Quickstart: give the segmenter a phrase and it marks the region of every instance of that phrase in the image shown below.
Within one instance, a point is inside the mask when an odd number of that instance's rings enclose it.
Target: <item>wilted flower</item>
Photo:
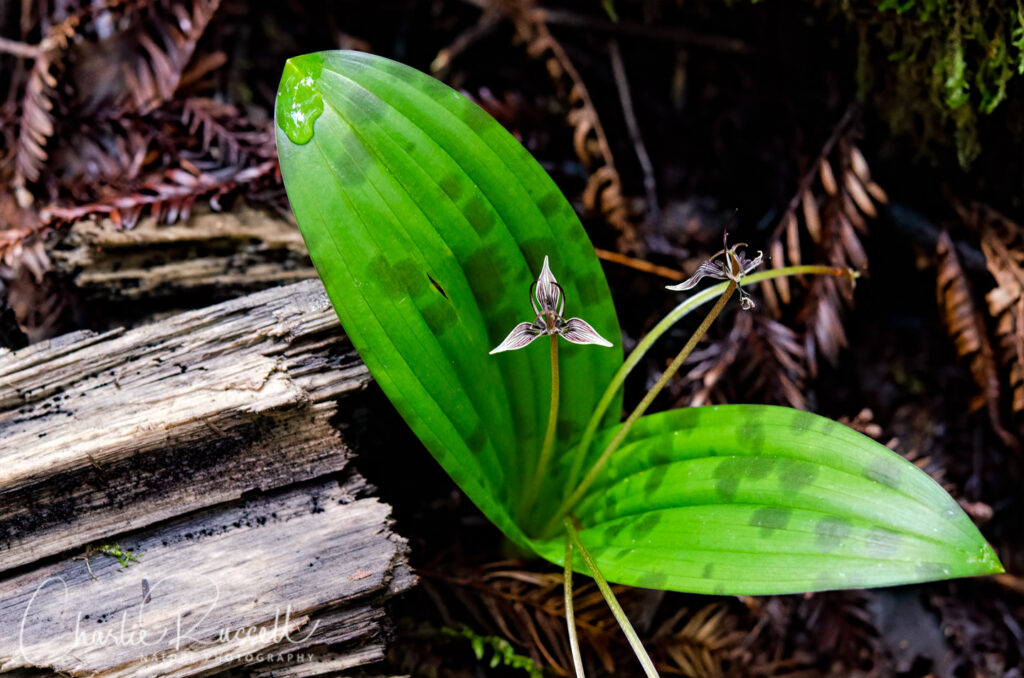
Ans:
[[[579,318],[563,319],[564,303],[564,292],[550,271],[548,259],[546,255],[539,278],[531,285],[530,298],[536,317],[533,322],[524,322],[517,325],[501,344],[489,353],[493,354],[525,347],[538,337],[544,335],[559,335],[573,343],[580,344],[594,344],[609,347],[613,345],[604,339],[586,322]]]
[[[753,309],[756,305],[752,297],[739,286],[741,279],[761,264],[763,257],[763,253],[759,251],[757,257],[752,260],[746,258],[744,253],[737,252],[738,247],[745,247],[747,243],[739,243],[729,248],[724,237],[723,242],[723,249],[712,256],[710,260],[702,262],[695,273],[687,280],[675,286],[667,286],[668,290],[679,291],[691,289],[703,278],[708,277],[736,282],[741,301],[741,305],[744,310]],[[724,254],[724,260],[716,263],[716,259]]]

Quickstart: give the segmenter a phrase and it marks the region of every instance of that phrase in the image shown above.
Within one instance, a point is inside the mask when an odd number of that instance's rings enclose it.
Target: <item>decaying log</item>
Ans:
[[[309,281],[258,293],[126,331],[76,333],[0,355],[0,574],[0,672],[40,667],[81,675],[191,675],[215,673],[239,665],[277,675],[317,675],[379,660],[383,654],[384,598],[411,585],[403,541],[389,530],[388,508],[366,495],[365,481],[348,467],[349,451],[335,427],[371,377],[343,334],[319,281]],[[121,622],[159,630],[202,617],[204,632],[176,648],[103,641],[107,635],[78,637],[76,629],[120,631]],[[243,632],[284,623],[282,614],[290,603],[293,631],[288,639]],[[95,549],[116,543],[120,549],[145,552],[137,563],[122,564]],[[201,607],[206,586],[220,591],[215,609]],[[315,628],[314,634],[300,644],[296,632]],[[89,615],[90,626],[73,614]]]
[[[355,647],[354,658],[336,651],[328,663],[337,667],[344,661],[374,662],[383,659],[381,597],[410,586],[410,574],[404,563],[402,539],[380,534],[387,522],[389,508],[373,499],[355,500],[361,480],[340,488],[336,480],[253,499],[227,508],[209,510],[122,538],[121,547],[143,555],[126,568],[110,557],[67,558],[0,583],[0,626],[18,630],[15,642],[4,642],[3,670],[41,665],[62,672],[109,676],[193,676],[200,665],[205,674],[249,663],[275,669],[311,663],[318,673],[328,668],[313,646]]]
[[[269,290],[125,332],[76,333],[0,356],[0,571],[84,544],[102,535],[140,527],[191,510],[240,497],[244,491],[276,487],[343,470],[348,458],[337,432],[327,423],[335,410],[334,399],[368,384],[369,374],[344,337],[320,283],[310,282]]]
[[[70,279],[83,302],[108,304],[113,301],[162,299],[185,294],[204,294],[216,301],[271,287],[317,277],[296,225],[275,214],[241,206],[229,212],[198,212],[182,222],[174,225],[159,225],[153,217],[144,217],[130,230],[121,229],[107,218],[82,220],[73,224],[58,246],[48,252],[60,277]]]

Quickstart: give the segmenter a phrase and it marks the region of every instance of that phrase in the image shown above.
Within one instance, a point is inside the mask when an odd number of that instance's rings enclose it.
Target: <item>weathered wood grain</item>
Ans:
[[[181,223],[161,226],[153,217],[145,217],[131,229],[122,229],[106,218],[80,221],[72,225],[60,243],[49,252],[57,273],[73,281],[77,293],[84,301],[108,304],[112,301],[142,300],[147,302],[185,293],[217,295],[218,300],[243,293],[316,277],[297,226],[282,216],[242,206],[237,206],[229,212],[197,212]]]
[[[404,541],[390,530],[389,508],[370,497],[365,481],[349,467],[350,452],[339,432],[371,377],[343,334],[319,281],[268,290],[129,330],[74,333],[16,351],[0,351],[0,673],[12,675],[188,676],[213,674],[319,676],[382,661],[389,627],[383,602],[412,585]],[[126,568],[95,548],[104,543],[143,554]]]
[[[143,555],[126,569],[109,556],[92,555],[88,568],[84,559],[66,558],[0,582],[0,672],[40,666],[75,675],[126,676],[188,676],[242,666],[259,667],[276,675],[316,675],[380,660],[384,652],[381,599],[412,585],[404,559],[405,541],[386,531],[390,509],[373,498],[356,498],[366,487],[357,476],[341,487],[337,481],[316,482],[206,511],[123,536],[120,546]],[[316,650],[319,646],[331,646],[329,654]]]
[[[370,376],[346,340],[319,282],[311,281],[266,291],[127,331],[115,331],[100,335],[82,332],[34,345],[16,352],[0,352],[0,571],[79,547],[103,536],[141,527],[193,510],[240,497],[244,492],[283,486],[342,470],[348,453],[331,423],[337,397],[365,387]]]

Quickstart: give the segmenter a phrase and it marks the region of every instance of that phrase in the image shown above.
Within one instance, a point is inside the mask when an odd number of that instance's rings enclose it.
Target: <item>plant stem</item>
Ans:
[[[537,465],[531,481],[527,485],[522,506],[522,515],[527,519],[540,487],[543,483],[556,438],[560,395],[560,385],[557,335],[551,334],[550,339],[551,379],[551,395],[548,424]]]
[[[727,287],[729,283],[721,283],[689,297],[670,312],[646,335],[640,341],[611,380],[590,418],[579,443],[564,492],[575,486],[581,472],[589,448],[605,414],[631,371],[640,361],[657,339],[681,319],[697,308],[719,296]],[[812,274],[855,277],[852,270],[820,265],[802,265],[769,270],[745,276],[740,283],[743,287],[759,282],[785,276]]]
[[[573,587],[572,548],[572,540],[567,535],[565,547],[564,568],[564,584],[565,612],[571,651],[577,678],[585,678],[574,616]]]
[[[563,523],[573,546],[577,549],[594,579],[601,593],[616,619],[643,668],[647,678],[660,678],[658,673],[645,649],[607,582],[601,574],[593,558],[580,539],[576,528],[569,517],[565,517]],[[567,557],[567,572],[571,573],[571,560]]]
[[[546,534],[561,518],[565,517],[572,508],[589,489],[612,454],[626,437],[635,423],[643,414],[667,383],[675,374],[720,313],[737,288],[737,284],[730,280],[725,289],[705,318],[669,366],[621,426],[616,434],[603,451],[582,481],[560,507],[541,533]]]

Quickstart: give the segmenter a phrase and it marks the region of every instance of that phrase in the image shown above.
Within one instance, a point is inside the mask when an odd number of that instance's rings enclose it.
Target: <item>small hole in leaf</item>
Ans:
[[[447,294],[440,284],[431,276],[427,274],[428,278],[432,284],[437,290],[446,300],[449,299]]]

